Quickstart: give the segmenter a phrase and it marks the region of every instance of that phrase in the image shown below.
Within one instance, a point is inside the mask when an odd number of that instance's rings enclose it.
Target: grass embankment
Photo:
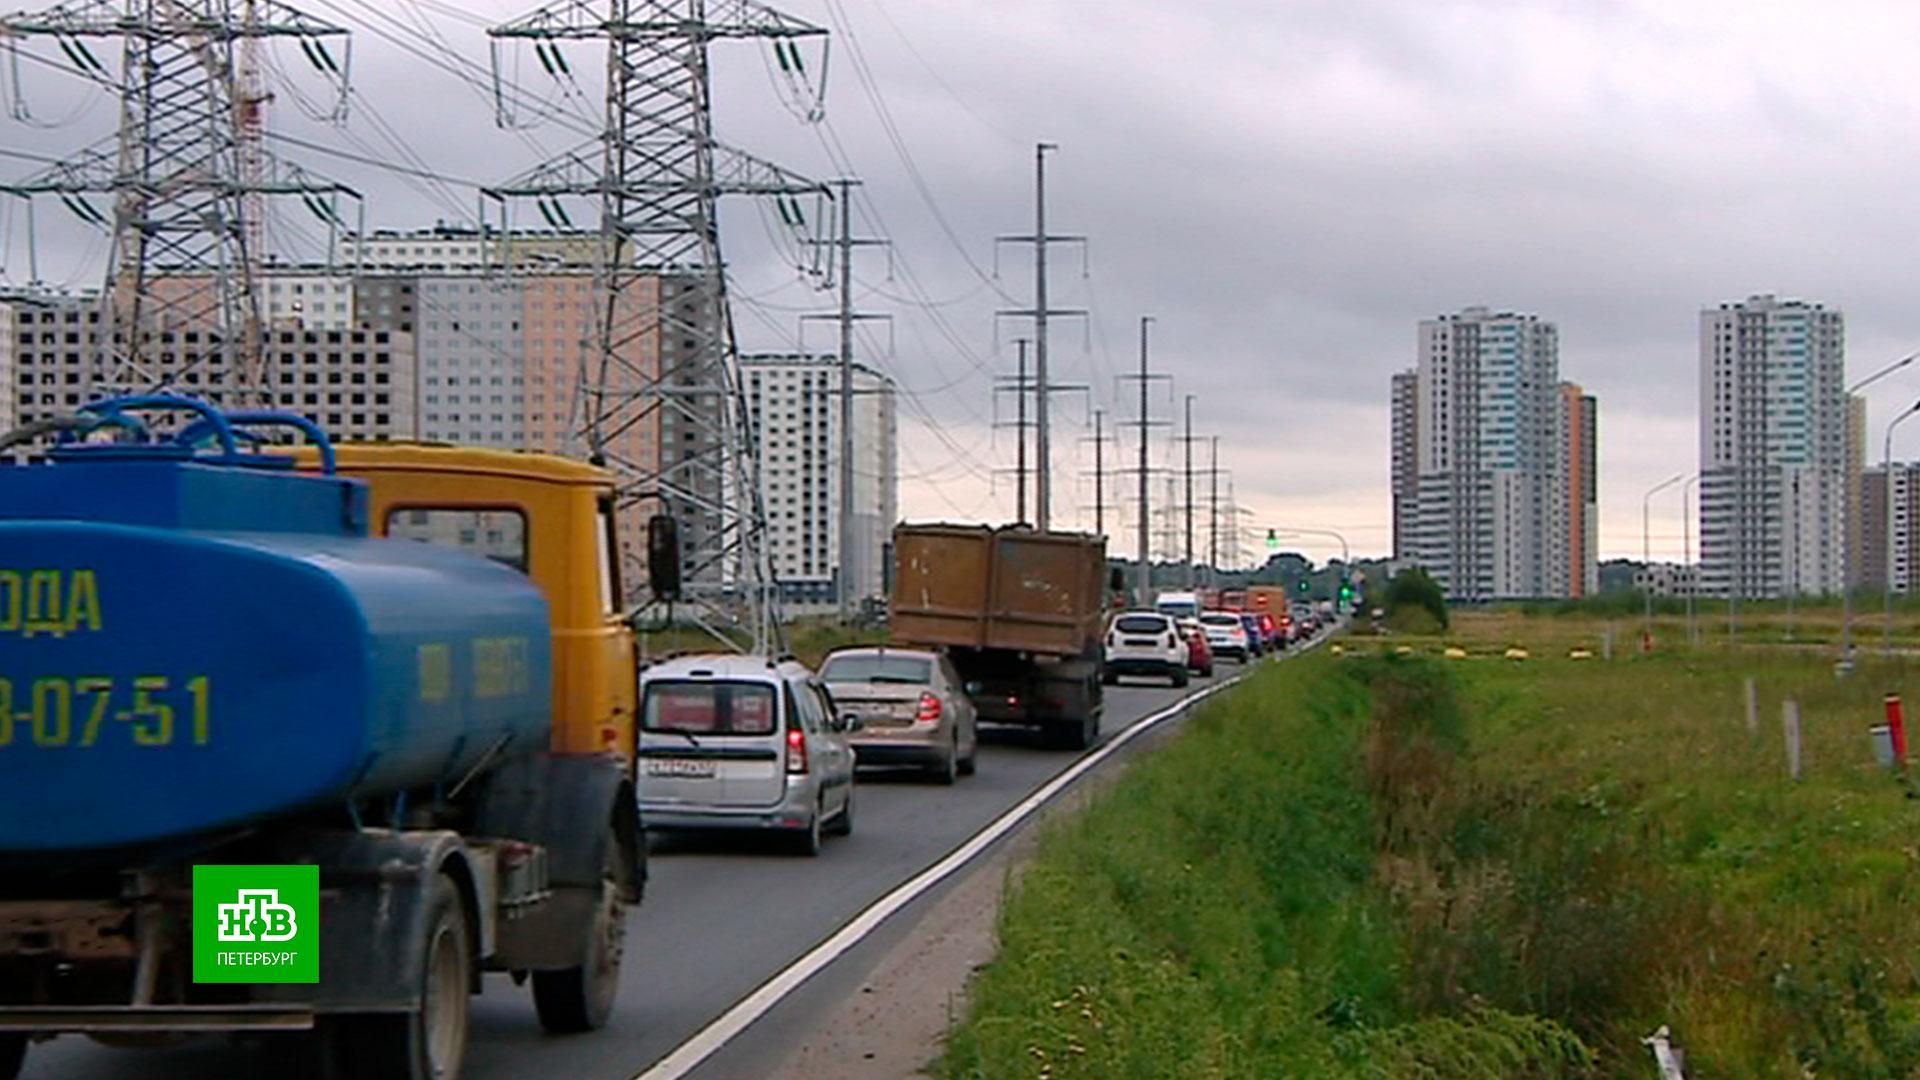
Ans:
[[[1639,1038],[1667,1023],[1696,1077],[1903,1077],[1920,1074],[1920,806],[1873,764],[1865,732],[1886,689],[1920,692],[1920,668],[1867,660],[1860,675],[1838,683],[1821,656],[1739,649],[1590,661],[1319,657],[1278,666],[1194,719],[1185,733],[1073,819],[1052,829],[1002,913],[1000,957],[979,975],[941,1067],[947,1076],[1649,1077],[1654,1068]],[[1787,780],[1779,702],[1791,695],[1803,708],[1805,775]],[[1501,617],[1496,627],[1455,626],[1455,640],[1475,645],[1563,623]],[[1745,726],[1742,681],[1755,676],[1761,705],[1758,731]]]

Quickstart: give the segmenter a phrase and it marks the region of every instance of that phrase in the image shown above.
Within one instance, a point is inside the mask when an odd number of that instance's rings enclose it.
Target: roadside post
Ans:
[[[1904,718],[1903,702],[1899,694],[1890,692],[1885,695],[1884,702],[1886,722],[1889,732],[1893,757],[1893,765],[1896,770],[1905,772],[1908,758]]]
[[[1786,748],[1790,778],[1796,781],[1800,780],[1802,770],[1801,747],[1800,712],[1798,702],[1793,699],[1786,699],[1782,707],[1783,730]]]
[[[1754,678],[1750,676],[1744,680],[1744,695],[1746,724],[1750,733],[1757,734],[1758,724],[1757,690]]]

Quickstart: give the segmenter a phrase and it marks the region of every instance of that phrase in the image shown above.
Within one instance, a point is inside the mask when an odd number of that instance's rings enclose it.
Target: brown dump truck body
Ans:
[[[980,526],[902,525],[895,530],[895,573],[891,613],[893,638],[902,642],[945,647],[1012,651],[1059,657],[1079,657],[1097,648],[1104,618],[1106,559],[1103,540],[1087,535]]]

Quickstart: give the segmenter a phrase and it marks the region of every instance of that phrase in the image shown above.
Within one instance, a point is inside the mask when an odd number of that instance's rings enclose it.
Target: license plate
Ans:
[[[717,762],[710,760],[666,759],[651,759],[648,764],[648,776],[686,778],[711,778],[717,776]]]

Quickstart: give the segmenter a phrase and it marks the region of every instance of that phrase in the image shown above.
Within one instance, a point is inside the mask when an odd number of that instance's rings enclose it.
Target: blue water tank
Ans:
[[[366,489],[356,482],[162,448],[69,449],[48,463],[0,468],[0,858],[156,844],[239,827],[314,808],[455,784],[470,773],[549,745],[550,633],[546,601],[531,581],[512,569],[453,550],[365,536]]]

